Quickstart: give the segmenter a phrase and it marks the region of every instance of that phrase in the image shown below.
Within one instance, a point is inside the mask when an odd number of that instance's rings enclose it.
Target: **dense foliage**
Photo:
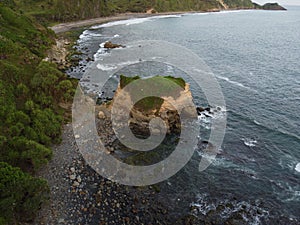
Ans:
[[[228,8],[238,8],[236,9],[243,8],[254,8],[254,6],[252,2],[248,0],[223,0],[225,4],[226,4],[230,7]]]
[[[0,3],[0,171],[0,224],[12,224],[18,221],[30,221],[45,198],[48,191],[47,184],[44,180],[32,177],[35,171],[48,161],[52,155],[50,144],[60,142],[61,126],[63,119],[63,111],[59,105],[71,101],[74,91],[75,81],[67,79],[65,74],[56,69],[56,65],[43,61],[47,50],[54,42],[54,34],[28,17],[16,12]]]
[[[144,12],[152,8],[154,12],[188,11],[202,11],[223,9],[223,6],[220,0],[88,0],[66,0],[64,1],[54,0],[1,0],[7,5],[22,13],[36,17],[39,21],[48,23],[49,21],[54,23],[58,21],[62,22],[76,20],[92,18],[112,15],[118,13],[133,12],[137,13]],[[253,8],[252,0],[223,0],[230,8]]]
[[[35,178],[21,171],[19,168],[15,168],[6,163],[0,162],[0,207],[2,218],[0,216],[0,224],[11,223],[15,222],[12,220],[22,221],[25,217],[27,221],[28,220],[33,220],[35,213],[40,207],[41,202],[48,197],[49,190],[47,186],[47,182],[42,179]]]

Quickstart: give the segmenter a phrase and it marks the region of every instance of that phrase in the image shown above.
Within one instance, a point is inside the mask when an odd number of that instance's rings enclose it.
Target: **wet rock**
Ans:
[[[117,48],[123,48],[124,46],[117,44],[112,43],[112,42],[109,41],[105,43],[104,48],[110,49]]]
[[[202,111],[203,112],[206,110],[202,107],[198,107],[196,108],[197,110],[198,115],[200,115]]]

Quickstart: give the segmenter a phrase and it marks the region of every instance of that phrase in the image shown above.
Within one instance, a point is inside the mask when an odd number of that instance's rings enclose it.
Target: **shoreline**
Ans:
[[[165,13],[157,13],[153,14],[147,13],[127,13],[115,15],[114,16],[102,17],[95,18],[70,22],[62,23],[49,27],[51,29],[57,34],[63,33],[77,28],[83,28],[87,26],[90,26],[98,24],[102,24],[115,21],[128,20],[126,19],[144,18],[157,16],[166,15],[177,15],[185,13],[190,13],[188,12],[167,12]],[[192,13],[201,13],[199,12],[189,12]]]
[[[248,8],[231,8],[227,9],[213,9],[205,11],[179,11],[173,12],[149,13],[126,13],[105,17],[101,17],[76,21],[63,23],[48,27],[52,30],[57,34],[59,34],[67,32],[73,29],[77,29],[95,25],[99,25],[111,22],[131,19],[140,18],[144,18],[160,16],[171,15],[191,14],[202,13],[215,13],[225,11],[230,11],[251,10],[258,10],[260,9]]]

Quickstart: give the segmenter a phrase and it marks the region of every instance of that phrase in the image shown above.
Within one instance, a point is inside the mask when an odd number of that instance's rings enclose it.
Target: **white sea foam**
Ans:
[[[242,139],[245,145],[249,147],[255,147],[257,143],[257,140],[256,140],[252,138],[244,138]]]
[[[100,48],[104,48],[106,42],[104,42],[99,45]]]
[[[211,120],[212,119],[207,117],[203,114],[200,114],[198,117],[198,119],[200,126],[208,130],[209,129],[210,129]]]
[[[91,31],[87,30],[85,30],[79,37],[79,38],[78,42],[80,43],[85,42],[89,40],[94,37],[100,37],[103,35],[99,33],[92,33]]]
[[[251,88],[247,87],[241,83],[238,83],[240,82],[230,80],[229,78],[218,75],[217,77],[216,75],[217,78],[227,81],[227,82],[235,85],[246,89],[250,89]]]
[[[182,17],[183,14],[179,14],[177,15],[164,15],[151,17],[154,19],[169,18],[178,18]]]
[[[115,38],[120,37],[120,35],[119,34],[115,34],[114,37]]]
[[[110,53],[106,52],[104,48],[101,48],[99,49],[98,50],[94,55],[94,60],[96,61],[101,60],[101,58],[105,55]]]
[[[117,67],[109,65],[101,65],[99,62],[97,65],[97,68],[104,71],[108,71],[116,69]]]
[[[227,10],[225,11],[226,10],[217,12],[215,13],[219,14],[226,14],[237,13],[248,12],[251,10]]]
[[[237,201],[235,200],[231,201],[227,199],[223,200],[213,200],[209,198],[208,194],[198,194],[196,201],[191,204],[192,208],[191,213],[197,217],[199,214],[206,215],[210,212],[215,211],[218,207],[218,213],[221,218],[226,219],[230,218],[234,214],[239,213],[247,224],[256,225],[261,224],[261,219],[269,216],[269,212],[266,210],[255,204],[251,204],[245,201]]]
[[[295,166],[295,170],[300,173],[300,162]]]
[[[95,29],[104,28],[121,25],[126,25],[126,26],[143,23],[149,21],[156,19],[167,18],[177,18],[183,16],[181,15],[164,15],[160,16],[155,16],[143,18],[136,18],[124,20],[115,21],[106,23],[104,24],[92,26],[91,29]]]
[[[143,23],[147,21],[151,20],[151,18],[136,18],[134,19],[123,20],[110,22],[104,24],[92,26],[91,29],[95,29],[104,28],[115,26],[122,25],[128,25],[126,26],[136,24]]]
[[[126,62],[119,63],[118,66],[125,66],[133,64],[139,63],[139,61],[124,61]]]
[[[201,127],[205,128],[206,129],[210,129],[212,121],[217,119],[224,118],[225,115],[226,117],[226,113],[227,111],[225,107],[216,106],[218,107],[216,107],[207,109],[200,113],[200,114],[198,117],[198,121]]]
[[[260,125],[262,124],[257,121],[255,120],[254,119],[254,123],[258,125]]]

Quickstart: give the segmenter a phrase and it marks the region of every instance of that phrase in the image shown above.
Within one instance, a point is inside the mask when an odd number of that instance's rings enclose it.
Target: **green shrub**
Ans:
[[[0,162],[0,216],[0,220],[2,224],[9,223],[13,223],[13,220],[19,221],[28,222],[32,221],[36,213],[43,201],[47,199],[49,191],[46,181],[42,179],[36,178],[31,177],[30,175],[23,172],[18,168],[14,168],[6,163]]]
[[[60,141],[63,110],[58,106],[61,101],[70,101],[77,83],[73,80],[68,80],[66,75],[59,71],[56,65],[42,60],[53,42],[53,32],[38,24],[33,19],[12,10],[25,10],[20,6],[39,4],[44,1],[14,1],[5,0],[4,4],[11,5],[11,9],[4,6],[3,1],[0,1],[0,191],[0,224],[17,224],[31,221],[48,192],[46,181],[32,177],[24,172],[29,172],[33,174],[43,165],[47,163],[52,156],[52,152],[49,146]],[[16,7],[8,3],[16,2]]]

